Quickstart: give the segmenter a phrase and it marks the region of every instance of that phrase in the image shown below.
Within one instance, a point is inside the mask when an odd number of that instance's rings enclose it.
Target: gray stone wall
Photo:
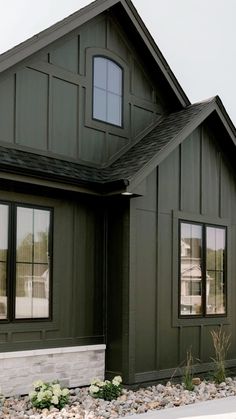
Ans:
[[[58,380],[64,387],[73,387],[89,385],[92,378],[97,377],[103,380],[105,368],[105,345],[93,345],[86,346],[59,348],[13,352],[0,353],[0,384],[1,388],[0,392],[6,396],[27,394],[32,388],[32,383],[37,380],[49,381]]]

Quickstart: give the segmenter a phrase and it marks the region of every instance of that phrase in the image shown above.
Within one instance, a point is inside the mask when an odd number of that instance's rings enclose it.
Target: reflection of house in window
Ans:
[[[226,232],[225,227],[219,227],[204,225],[206,224],[181,222],[180,227],[181,231],[180,240],[180,306],[180,315],[197,315],[224,314],[226,309],[225,298],[225,261],[225,240]]]
[[[24,318],[30,309],[34,313],[35,317],[48,316],[49,285],[49,268],[42,273],[42,275],[35,276],[37,275],[30,276],[28,275],[19,278],[20,281],[21,295],[16,297],[16,302],[17,312],[18,318]]]
[[[201,304],[202,294],[202,270],[200,264],[194,264],[195,261],[193,259],[186,256],[184,260],[181,257],[181,312],[184,312],[184,314],[201,314],[202,310]],[[206,294],[208,297],[210,288],[210,283],[211,279],[209,275],[207,275]],[[181,244],[181,250],[182,248],[182,242]]]

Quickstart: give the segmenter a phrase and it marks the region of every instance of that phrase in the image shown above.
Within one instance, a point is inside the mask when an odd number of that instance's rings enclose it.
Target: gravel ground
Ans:
[[[195,386],[194,391],[185,390],[181,384],[173,385],[169,382],[165,385],[160,384],[135,391],[124,389],[122,395],[116,400],[109,402],[99,399],[92,398],[88,393],[88,388],[79,388],[70,390],[70,405],[66,406],[60,411],[54,408],[50,410],[46,409],[39,411],[32,407],[27,396],[15,398],[7,398],[4,402],[0,409],[0,418],[3,419],[46,419],[65,419],[69,418],[86,419],[91,419],[116,418],[132,414],[143,413],[149,410],[160,409],[165,409],[171,407],[184,405],[193,403],[236,395],[236,378],[227,378],[226,382],[216,385],[211,382],[202,381],[200,384]]]

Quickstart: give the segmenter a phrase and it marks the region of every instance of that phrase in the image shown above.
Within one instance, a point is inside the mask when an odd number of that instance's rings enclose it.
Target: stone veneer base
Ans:
[[[0,353],[0,391],[4,396],[23,395],[32,390],[32,383],[37,380],[48,381],[57,380],[65,387],[73,387],[89,385],[92,378],[97,377],[104,380],[105,362],[105,345],[90,345],[86,346],[81,346],[32,350]]]

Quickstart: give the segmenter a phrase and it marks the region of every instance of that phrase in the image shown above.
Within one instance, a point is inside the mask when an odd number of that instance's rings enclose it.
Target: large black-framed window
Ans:
[[[122,128],[123,120],[123,69],[115,61],[103,56],[93,56],[93,107],[92,111],[93,119],[114,125]]]
[[[51,310],[51,272],[52,250],[52,209],[43,207],[20,204],[16,203],[2,202],[0,205],[0,320],[7,321],[49,319]]]
[[[193,316],[195,317],[226,316],[226,238],[227,232],[226,227],[194,222],[184,221],[180,220],[179,225],[179,313],[180,317]]]

